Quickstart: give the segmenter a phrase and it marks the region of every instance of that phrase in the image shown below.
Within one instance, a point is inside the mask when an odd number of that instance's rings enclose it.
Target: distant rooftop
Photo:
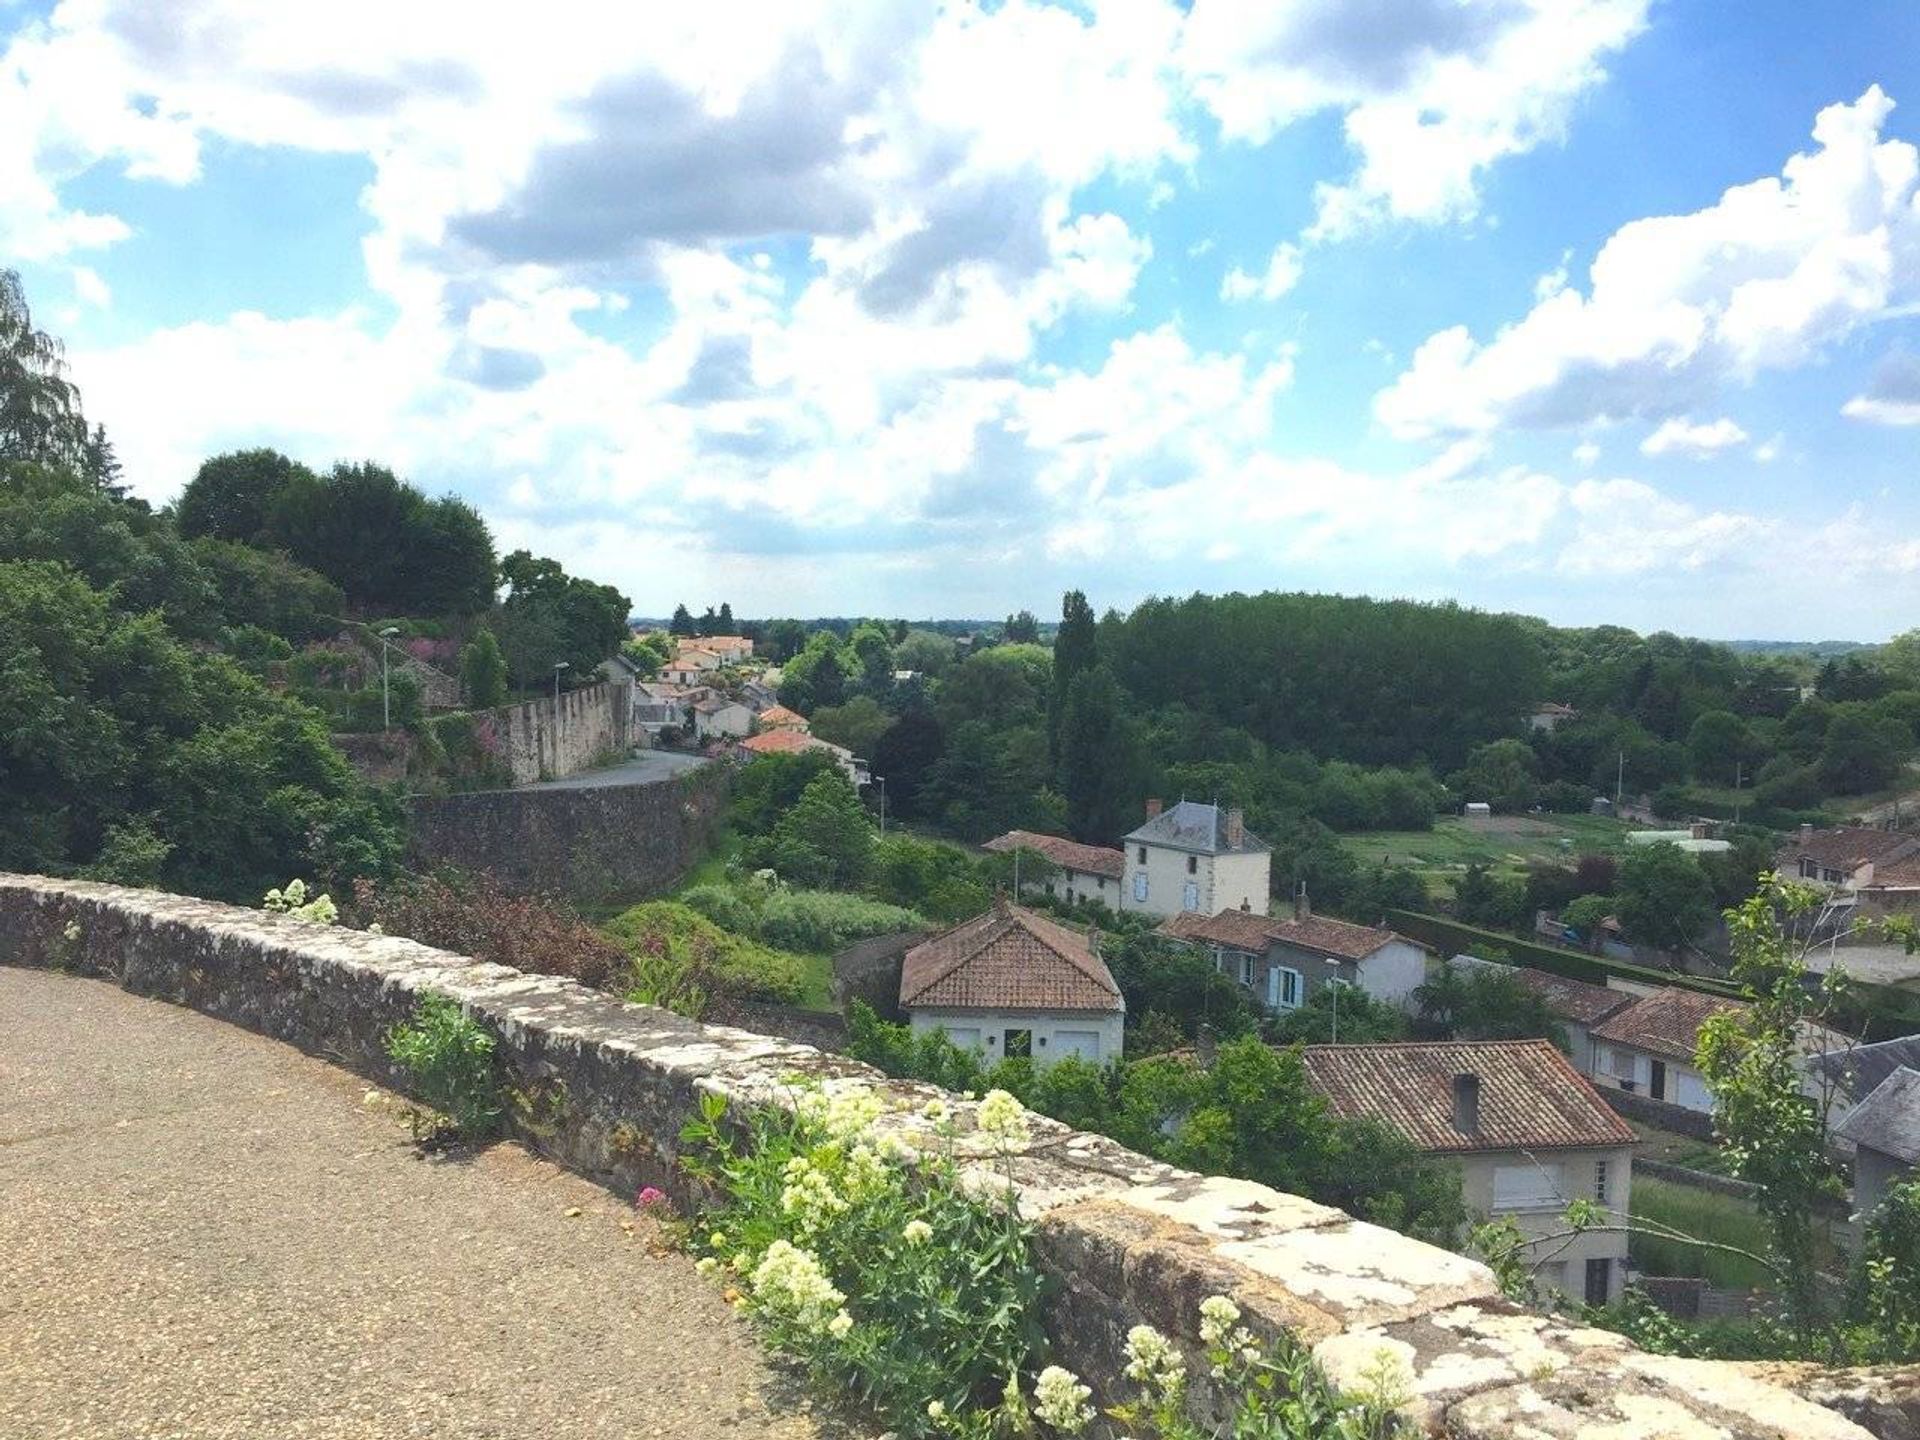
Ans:
[[[1836,1134],[1907,1164],[1920,1164],[1920,1070],[1904,1068],[1895,1071],[1879,1086],[1835,1125]]]
[[[1013,830],[984,843],[982,848],[992,853],[1009,853],[1018,849],[1028,849],[1040,854],[1064,869],[1100,876],[1119,878],[1124,872],[1124,853],[1118,849],[1084,844],[1059,836],[1021,830]]]
[[[1126,842],[1153,845],[1201,854],[1263,853],[1271,849],[1265,842],[1244,828],[1236,842],[1228,838],[1230,811],[1213,804],[1182,800],[1151,817],[1125,837]]]

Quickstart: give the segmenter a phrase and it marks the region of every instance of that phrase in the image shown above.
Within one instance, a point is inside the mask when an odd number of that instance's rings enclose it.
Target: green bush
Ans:
[[[642,1003],[666,1003],[674,1009],[673,996],[682,997],[682,1013],[697,1013],[714,1000],[753,1000],[777,1003],[798,1003],[805,994],[805,964],[799,957],[728,932],[686,904],[662,900],[633,906],[607,923],[603,930],[631,955],[641,978],[636,988],[648,991]]]
[[[1631,1212],[1634,1220],[1649,1222],[1765,1255],[1770,1250],[1767,1225],[1749,1205],[1733,1197],[1644,1177],[1636,1177],[1632,1187]],[[1703,1277],[1715,1286],[1729,1288],[1762,1288],[1775,1282],[1767,1268],[1736,1255],[1637,1232],[1630,1237],[1630,1250],[1636,1266],[1649,1275]]]
[[[448,997],[429,993],[418,1002],[412,1020],[391,1028],[385,1041],[388,1058],[408,1075],[412,1090],[432,1113],[413,1112],[416,1138],[449,1127],[463,1140],[472,1142],[488,1138],[497,1127],[502,1110],[494,1062],[495,1039]]]
[[[911,910],[840,892],[768,886],[752,880],[730,885],[703,885],[687,890],[681,897],[682,902],[722,928],[778,948],[806,952],[834,952],[862,938],[925,927],[925,921]]]

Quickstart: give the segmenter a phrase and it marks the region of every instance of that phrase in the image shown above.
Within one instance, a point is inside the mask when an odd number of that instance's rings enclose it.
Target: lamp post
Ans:
[[[1331,1010],[1332,1014],[1332,1044],[1338,1045],[1338,994],[1342,983],[1339,977],[1340,961],[1332,957],[1324,957],[1324,962],[1333,972],[1333,977],[1328,981],[1332,994]]]
[[[886,782],[884,776],[875,776],[874,779],[879,791],[879,830],[881,835],[885,836],[886,814]]]
[[[398,627],[389,626],[382,629],[377,634],[381,644],[383,708],[383,730],[391,728],[390,713],[390,699],[388,669],[388,652],[390,648],[389,639],[399,633]]]
[[[553,667],[554,675],[554,697],[557,705],[560,694],[560,688],[561,672],[570,668],[570,662],[563,660],[555,663]]]

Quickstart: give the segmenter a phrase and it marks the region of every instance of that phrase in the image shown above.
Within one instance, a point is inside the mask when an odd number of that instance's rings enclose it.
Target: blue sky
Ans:
[[[168,499],[208,453],[269,443],[314,463],[369,456],[482,505],[500,536],[623,587],[643,612],[729,600],[738,612],[980,615],[1055,608],[1065,587],[1123,607],[1151,593],[1296,587],[1430,598],[1723,637],[1880,638],[1920,622],[1920,8],[1887,0],[1832,6],[1690,0],[1130,0],[1067,5],[714,4],[674,18],[555,0],[539,24],[446,3],[269,7],[233,0],[0,5],[0,263],[14,264],[143,495]]]

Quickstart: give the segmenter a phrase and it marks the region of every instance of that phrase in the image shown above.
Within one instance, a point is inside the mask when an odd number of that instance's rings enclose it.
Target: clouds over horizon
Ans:
[[[1140,585],[1246,584],[1265,567],[1426,591],[1506,576],[1515,589],[1788,560],[1787,534],[1759,501],[1683,492],[1674,474],[1736,475],[1780,452],[1775,430],[1727,401],[1762,376],[1805,368],[1920,300],[1915,148],[1890,134],[1891,101],[1877,87],[1813,116],[1813,149],[1725,176],[1717,204],[1618,225],[1597,247],[1556,235],[1508,293],[1518,316],[1390,335],[1333,329],[1344,296],[1315,283],[1355,252],[1392,267],[1394,246],[1494,231],[1491,186],[1518,157],[1551,153],[1656,22],[1648,0],[1129,0],[934,7],[726,4],[659,16],[554,0],[537,28],[439,0],[396,11],[357,0],[318,13],[225,0],[185,0],[164,19],[134,0],[68,0],[0,44],[0,250],[64,279],[76,309],[107,314],[139,285],[114,262],[136,234],[100,180],[194,194],[234,147],[364,162],[355,240],[365,287],[350,303],[281,309],[263,302],[73,346],[75,371],[144,495],[165,500],[208,452],[263,442],[316,461],[371,455],[482,502],[504,537],[565,551],[643,599],[675,563],[775,599],[832,581],[958,596],[1084,568]],[[1882,367],[1835,403],[1864,435],[1920,422],[1920,385],[1906,352],[1882,346]],[[1340,349],[1408,357],[1328,404],[1318,379],[1348,361]],[[1577,429],[1577,465],[1530,445],[1532,431]],[[1203,193],[1222,165],[1250,173],[1231,207]]]

